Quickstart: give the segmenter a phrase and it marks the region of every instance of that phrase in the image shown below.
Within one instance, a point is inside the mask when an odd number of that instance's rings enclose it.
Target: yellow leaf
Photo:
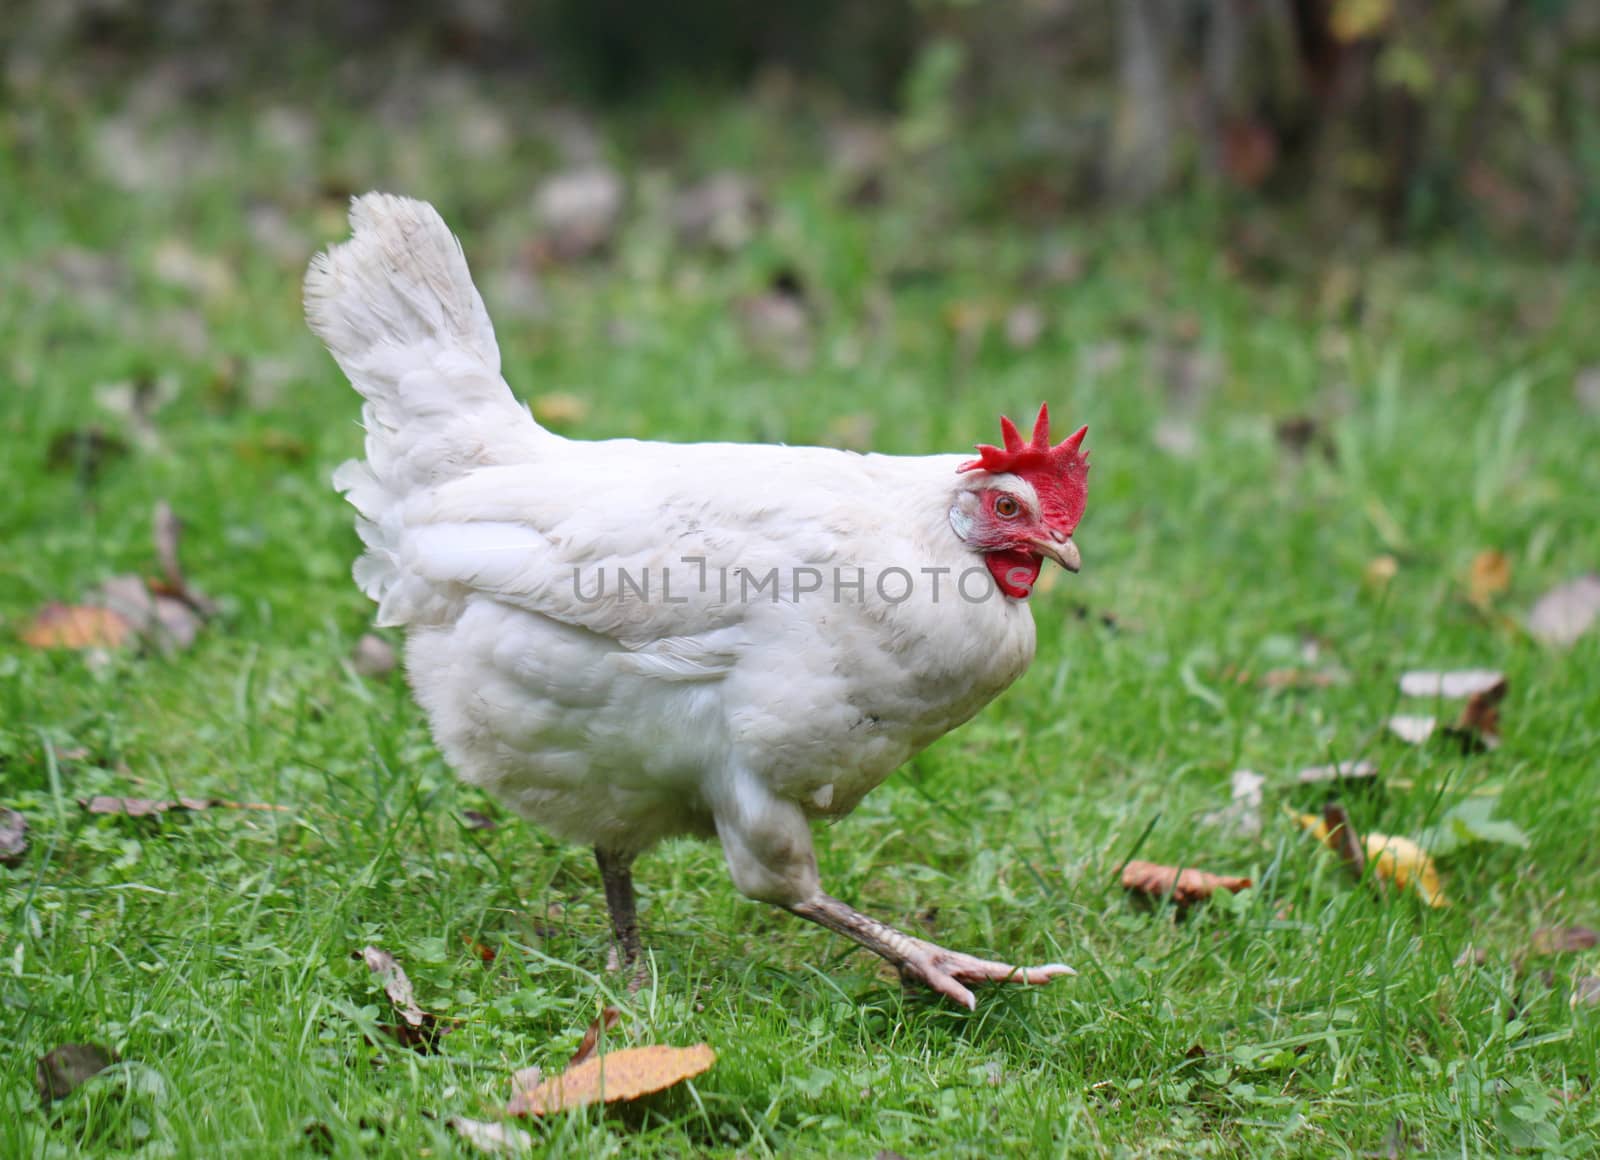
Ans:
[[[598,1102],[611,1103],[631,1100],[662,1090],[706,1071],[716,1061],[715,1053],[706,1043],[684,1048],[657,1045],[624,1049],[594,1056],[560,1074],[514,1096],[507,1110],[510,1115],[545,1115]]]
[[[1471,603],[1480,608],[1488,608],[1495,597],[1508,591],[1511,581],[1511,562],[1504,553],[1494,550],[1486,550],[1476,554],[1468,573],[1468,592]]]
[[[531,409],[535,417],[541,424],[554,425],[564,425],[578,423],[585,419],[589,411],[589,406],[586,400],[574,394],[555,392],[538,396],[531,400]]]
[[[83,605],[71,606],[53,602],[45,606],[23,630],[21,636],[23,643],[34,649],[63,649],[117,648],[130,642],[134,628],[125,616],[106,608]]]
[[[1413,885],[1430,907],[1446,907],[1450,904],[1443,892],[1437,870],[1431,857],[1416,843],[1408,839],[1371,832],[1364,836],[1365,853],[1375,875],[1402,888]],[[1292,814],[1296,824],[1327,846],[1336,849],[1328,826],[1322,817],[1310,814]]]

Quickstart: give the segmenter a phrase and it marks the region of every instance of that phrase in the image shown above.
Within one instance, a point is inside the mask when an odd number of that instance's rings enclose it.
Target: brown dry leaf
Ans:
[[[541,424],[558,426],[580,423],[586,418],[590,411],[589,403],[582,397],[571,393],[553,392],[533,397],[530,406],[535,417]]]
[[[1576,578],[1552,589],[1539,599],[1527,615],[1525,625],[1529,633],[1542,643],[1557,647],[1568,647],[1591,629],[1600,617],[1600,574],[1588,574]]]
[[[1511,582],[1511,562],[1505,554],[1497,550],[1484,550],[1475,556],[1470,567],[1467,578],[1468,595],[1470,602],[1481,609],[1488,609],[1495,598],[1509,590]]]
[[[1600,934],[1592,929],[1580,926],[1546,926],[1535,930],[1531,942],[1531,952],[1537,955],[1549,955],[1578,952],[1600,945]]]
[[[1300,784],[1316,784],[1345,781],[1369,781],[1377,778],[1379,771],[1377,766],[1369,761],[1362,760],[1341,762],[1302,769],[1296,777]]]
[[[1373,558],[1364,568],[1364,581],[1370,587],[1376,590],[1383,590],[1395,579],[1399,569],[1399,561],[1394,555],[1385,554]]]
[[[1459,741],[1466,752],[1496,749],[1500,744],[1499,728],[1500,722],[1499,706],[1506,694],[1509,685],[1504,679],[1496,684],[1483,688],[1469,697],[1460,717],[1446,732]]]
[[[69,605],[53,602],[44,606],[22,630],[21,637],[24,644],[35,649],[118,649],[134,638],[134,627],[127,618],[110,609],[89,605]]]
[[[448,1029],[440,1026],[436,1016],[424,1011],[416,1004],[413,987],[407,975],[392,954],[380,948],[367,946],[359,953],[368,969],[379,978],[401,1021],[387,1028],[402,1045],[427,1050]]]
[[[1574,980],[1570,1004],[1574,1011],[1580,1007],[1600,1007],[1600,977],[1592,976],[1583,976]]]
[[[1437,870],[1430,856],[1416,842],[1369,831],[1363,842],[1365,857],[1373,864],[1373,872],[1381,880],[1394,882],[1398,887],[1414,886],[1430,907],[1445,907],[1450,905],[1442,890]],[[1323,817],[1311,814],[1297,814],[1290,812],[1300,826],[1330,848],[1337,850],[1339,839]]]
[[[1125,889],[1158,898],[1170,897],[1177,906],[1183,908],[1208,898],[1219,888],[1237,893],[1253,885],[1249,878],[1222,876],[1190,867],[1178,868],[1135,859],[1123,868],[1122,884]]]
[[[584,1062],[593,1056],[599,1045],[601,1035],[612,1030],[620,1020],[621,1012],[617,1007],[607,1006],[597,1018],[590,1024],[580,1045],[568,1063],[568,1070]]]
[[[150,799],[104,795],[97,795],[86,799],[78,799],[78,804],[90,814],[97,815],[140,817],[154,816],[171,811],[202,811],[216,809],[288,812],[289,807],[275,804],[230,801],[206,798],[182,797],[175,800]]]
[[[533,1137],[525,1131],[508,1124],[473,1120],[462,1117],[452,1117],[447,1122],[464,1140],[479,1150],[491,1154],[514,1154],[530,1152],[533,1146]]]
[[[1344,807],[1336,801],[1330,801],[1324,805],[1322,818],[1327,834],[1325,842],[1336,851],[1353,878],[1359,881],[1365,869],[1366,859],[1359,837]]]
[[[109,1049],[91,1044],[63,1044],[37,1060],[36,1080],[41,1100],[47,1103],[61,1099],[92,1077],[118,1061],[118,1055]]]
[[[620,1050],[593,1057],[534,1088],[517,1092],[507,1109],[510,1115],[546,1115],[599,1102],[610,1103],[630,1101],[668,1088],[706,1071],[717,1059],[711,1047],[703,1043],[684,1048],[657,1045]]]
[[[25,856],[28,848],[26,819],[20,812],[7,808],[0,808],[0,866],[17,866]]]
[[[1492,691],[1498,686],[1504,686],[1506,680],[1502,672],[1485,669],[1469,669],[1446,671],[1417,670],[1403,673],[1399,679],[1400,692],[1405,696],[1450,699],[1469,698],[1478,694]]]
[[[498,823],[492,818],[480,811],[470,809],[466,809],[461,812],[463,820],[469,829],[478,830],[491,830],[497,828]]]

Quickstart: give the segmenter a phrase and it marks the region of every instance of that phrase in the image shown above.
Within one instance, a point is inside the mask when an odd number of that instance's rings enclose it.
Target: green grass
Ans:
[[[582,1112],[526,1126],[549,1155],[1325,1156],[1413,1148],[1423,1155],[1591,1155],[1600,1144],[1598,1015],[1567,1004],[1570,978],[1600,971],[1600,951],[1517,967],[1537,925],[1600,922],[1600,855],[1592,839],[1600,736],[1600,634],[1552,652],[1466,602],[1462,577],[1476,552],[1497,547],[1512,559],[1511,617],[1550,585],[1600,563],[1600,420],[1572,402],[1574,372],[1600,360],[1600,272],[1459,247],[1343,258],[1289,238],[1289,273],[1269,280],[1235,272],[1226,220],[1208,207],[1039,227],[969,219],[938,202],[939,171],[910,169],[882,208],[848,209],[802,134],[751,107],[672,124],[674,157],[751,169],[770,185],[773,216],[759,240],[728,258],[675,250],[649,172],[610,260],[547,271],[542,314],[500,310],[494,287],[532,231],[527,194],[551,152],[515,110],[505,150],[473,158],[448,111],[399,127],[330,106],[301,153],[241,104],[154,122],[215,152],[204,173],[120,193],[94,161],[101,116],[80,98],[0,113],[7,228],[0,236],[0,535],[0,801],[27,815],[33,848],[0,882],[0,1155],[231,1155],[466,1155],[445,1119],[494,1116],[519,1066],[560,1067],[603,1002],[624,1006],[629,1041],[713,1044],[720,1061],[689,1090],[622,1114]],[[1047,398],[1062,423],[1089,422],[1096,469],[1080,541],[1087,567],[1038,596],[1039,658],[1018,686],[818,836],[823,880],[835,894],[961,949],[1074,963],[1082,974],[1038,991],[988,990],[974,1015],[900,990],[869,954],[735,893],[712,846],[673,843],[640,863],[638,882],[658,983],[630,1000],[602,972],[607,922],[590,854],[555,843],[452,780],[399,676],[367,681],[347,661],[372,612],[347,575],[358,544],[328,474],[359,447],[355,397],[299,321],[302,258],[342,232],[336,187],[388,186],[435,200],[460,231],[497,319],[508,379],[521,393],[574,392],[591,406],[567,434],[816,442],[853,415],[885,452],[960,451]],[[1470,847],[1442,863],[1452,909],[1352,884],[1281,815],[1321,801],[1293,784],[1301,766],[1362,755],[1383,765],[1385,789],[1348,800],[1358,827],[1415,835],[1467,794],[1491,792],[1530,845]],[[149,512],[164,497],[187,522],[186,570],[224,609],[190,652],[111,659],[23,649],[16,633],[42,602],[76,598],[116,571],[154,572]],[[1511,677],[1503,748],[1484,756],[1406,747],[1381,732],[1405,667],[1501,666]],[[1258,887],[1177,922],[1132,908],[1116,877],[1131,853],[1255,877]],[[819,317],[810,362],[794,366],[747,343],[734,304],[785,266],[799,271]],[[408,967],[423,1006],[463,1021],[430,1056],[391,1043],[382,992],[351,954],[373,942]],[[1187,457],[1156,445],[1169,365],[1199,352],[1221,369]],[[34,1094],[34,1058],[67,1041],[113,1046],[126,1064],[51,1108]],[[95,793],[210,795],[289,807],[138,819],[89,817],[73,800]],[[177,391],[146,447],[96,400],[99,384],[169,375]],[[1235,839],[1201,825],[1239,767],[1269,775],[1263,836]],[[955,314],[1039,303],[1049,328],[1032,350],[951,328]],[[134,444],[95,474],[47,463],[51,438],[96,423]],[[1351,676],[1345,685],[1285,692],[1260,685],[1308,637]],[[197,294],[157,275],[169,239],[223,263],[215,290]],[[1296,457],[1273,438],[1276,419],[1316,415],[1337,454]],[[1028,272],[1045,247],[1065,244],[1086,260],[1075,284],[1035,287]],[[247,224],[266,202],[306,241],[275,258]],[[649,170],[651,125],[625,122],[615,140]],[[1385,589],[1363,578],[1383,553],[1400,563]],[[469,808],[501,819],[492,831],[463,825]]]

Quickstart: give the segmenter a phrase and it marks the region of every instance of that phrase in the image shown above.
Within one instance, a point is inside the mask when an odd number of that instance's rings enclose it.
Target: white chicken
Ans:
[[[372,193],[352,205],[353,239],[314,259],[304,286],[308,321],[365,400],[366,460],[344,464],[334,481],[357,510],[366,553],[355,565],[356,582],[378,604],[377,623],[407,628],[407,674],[440,747],[457,774],[558,836],[596,849],[621,962],[643,966],[630,867],[635,857],[666,837],[717,837],[738,890],[852,938],[930,988],[973,1007],[972,984],[990,980],[1041,983],[1072,971],[1059,963],[1026,969],[947,950],[864,915],[822,891],[808,824],[845,814],[908,758],[969,718],[1021,675],[1032,659],[1036,633],[1026,599],[1045,559],[1078,570],[1073,534],[1085,507],[1084,429],[1052,447],[1044,407],[1029,443],[1003,418],[1004,447],[980,446],[978,456],[889,457],[810,447],[567,440],[540,427],[503,382],[496,339],[458,243],[429,204]]]

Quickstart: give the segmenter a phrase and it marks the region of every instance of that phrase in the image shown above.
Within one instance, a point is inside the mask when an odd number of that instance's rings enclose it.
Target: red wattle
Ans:
[[[1024,599],[1029,596],[1042,567],[1042,557],[1021,548],[986,553],[983,560],[1003,595],[1015,599]]]

